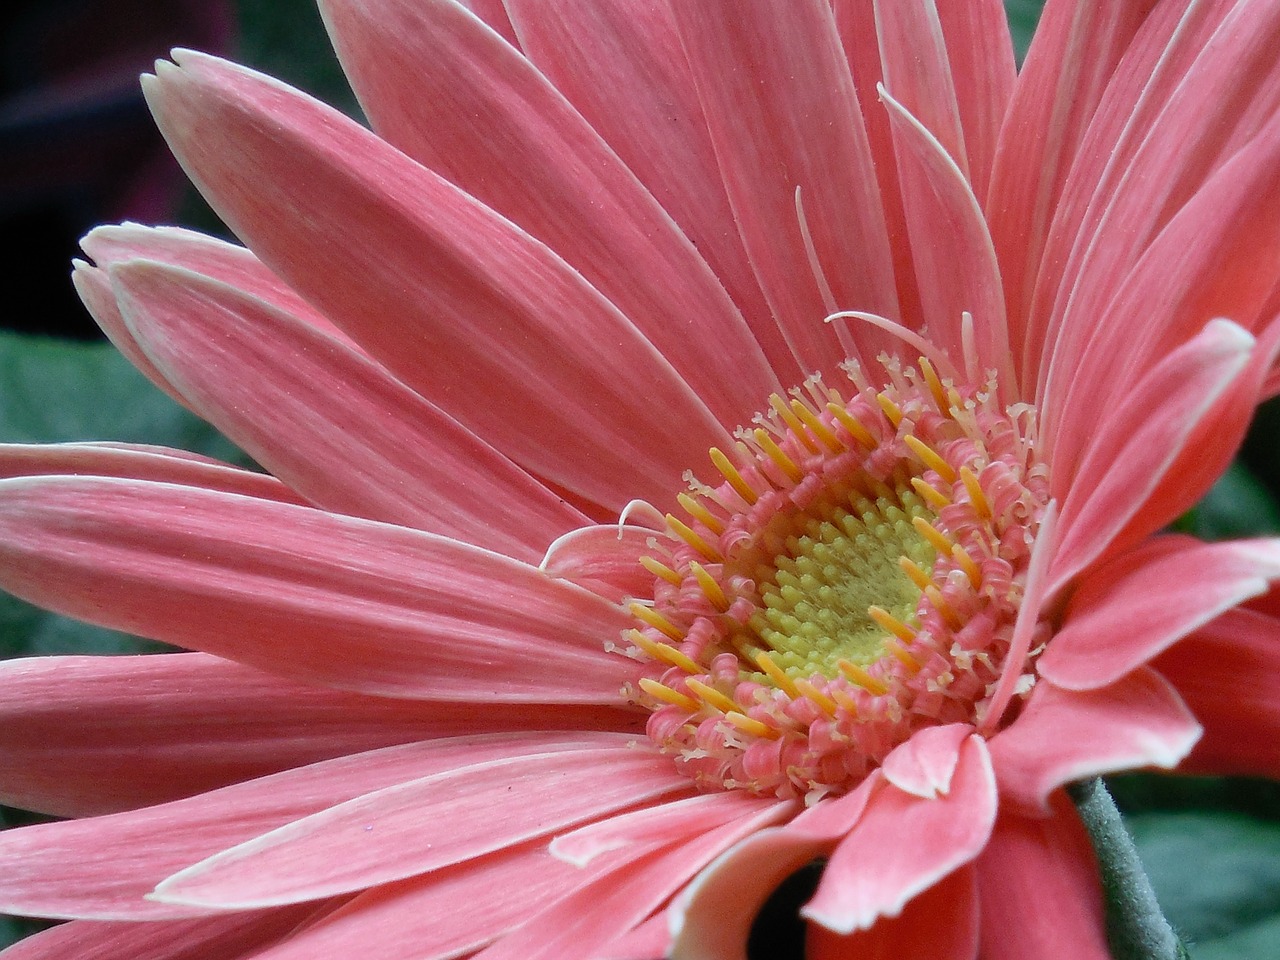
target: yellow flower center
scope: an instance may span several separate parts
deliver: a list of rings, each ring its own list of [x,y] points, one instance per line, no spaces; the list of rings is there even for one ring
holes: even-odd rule
[[[678,497],[686,516],[668,515],[669,542],[641,561],[654,576],[653,598],[631,604],[638,626],[627,634],[629,653],[648,664],[632,697],[652,710],[647,732],[699,785],[810,799],[851,789],[915,731],[929,724],[977,721],[1003,669],[1019,607],[1032,544],[1048,497],[1047,472],[1036,457],[1033,409],[998,410],[991,390],[944,382],[925,359],[906,371],[885,359],[888,384],[880,390],[863,385],[848,399],[813,378],[788,401],[775,395],[754,429],[740,431],[735,458],[713,448],[710,456],[722,479],[714,487],[689,478],[690,490]],[[1029,657],[1019,690],[1034,682]]]

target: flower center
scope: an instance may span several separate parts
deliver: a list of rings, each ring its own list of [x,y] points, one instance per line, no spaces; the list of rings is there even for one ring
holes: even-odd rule
[[[654,578],[653,600],[631,604],[638,626],[627,633],[630,654],[648,664],[632,697],[652,710],[647,733],[693,780],[710,789],[745,789],[761,795],[814,798],[849,791],[916,730],[932,724],[979,721],[1008,654],[1035,535],[1048,497],[1048,472],[1035,454],[1035,410],[1025,405],[999,410],[991,384],[982,389],[940,379],[926,359],[908,370],[882,357],[889,384],[879,391],[865,385],[857,366],[846,367],[856,390],[849,400],[814,377],[787,400],[775,395],[753,430],[739,430],[736,457],[710,450],[720,481],[712,487],[686,475],[691,489],[678,497],[686,517],[667,516],[669,539],[641,561]],[[1033,654],[1017,667],[1023,697],[1033,682]]]

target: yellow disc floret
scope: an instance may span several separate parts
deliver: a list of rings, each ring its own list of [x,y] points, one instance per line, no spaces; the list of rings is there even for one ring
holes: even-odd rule
[[[651,665],[631,695],[653,711],[647,732],[692,777],[707,788],[744,788],[763,795],[813,797],[850,790],[916,729],[934,723],[976,722],[1008,650],[1032,542],[1047,498],[1047,474],[1035,455],[1034,410],[997,410],[992,391],[941,380],[930,364],[903,371],[886,360],[887,386],[858,389],[848,400],[813,378],[788,401],[775,395],[753,429],[740,431],[735,457],[713,448],[710,461],[723,479],[716,487],[695,482],[678,498],[685,517],[668,516],[669,545],[641,561],[654,580],[653,596],[632,604],[637,626],[625,637],[632,654]]]

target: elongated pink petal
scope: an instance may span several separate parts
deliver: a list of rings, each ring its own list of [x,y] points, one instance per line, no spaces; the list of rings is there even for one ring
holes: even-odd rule
[[[977,960],[980,929],[978,896],[972,867],[966,866],[957,870],[911,900],[897,917],[881,917],[868,929],[840,935],[818,924],[809,923],[805,955],[808,960]]]
[[[690,835],[716,828],[729,821],[752,814],[765,806],[776,806],[776,802],[741,793],[720,792],[709,794],[700,794],[622,814],[590,824],[554,838],[550,846],[551,853],[559,859],[582,867],[604,853],[638,844],[658,844],[674,842]]]
[[[829,5],[823,0],[805,0],[781,5],[764,0],[746,2],[682,3],[673,6],[739,231],[762,287],[803,369],[830,373],[844,356],[858,352],[850,340],[842,346],[822,317],[841,309],[856,309],[894,318],[898,313],[892,263],[877,182],[856,95]],[[811,260],[797,208],[797,193],[814,254]],[[861,347],[881,342],[876,337],[865,337]]]
[[[154,365],[134,340],[122,317],[109,279],[105,271],[78,260],[73,262],[72,283],[82,302],[99,327],[125,358],[150,381],[181,406],[194,412],[193,405]]]
[[[648,856],[636,856],[631,863],[618,863],[627,853],[614,853],[612,870],[563,898],[531,921],[476,956],[476,960],[585,960],[596,957],[596,951],[642,923],[690,880],[704,866],[734,844],[777,822],[792,809],[788,801],[764,805],[715,829],[701,833],[691,832],[685,841]],[[644,846],[634,852],[644,853]]]
[[[458,2],[482,20],[493,30],[518,49],[520,49],[519,41],[511,24],[509,15],[506,9],[505,0],[458,0]]]
[[[1064,793],[1058,790],[1050,799],[1053,816],[1046,818],[1025,818],[1012,814],[1000,816],[987,847],[976,863],[983,930],[990,932],[983,939],[983,957],[992,960],[1111,960],[1105,937],[1101,886],[1092,846],[1076,812]]]
[[[1120,111],[1123,129],[1089,134],[1080,153],[1092,161],[1074,170],[1066,192],[1087,198],[1087,205],[1063,203],[1045,263],[1062,264],[1060,278],[1052,271],[1042,278],[1035,309],[1048,320],[1040,351],[1046,359],[1054,354],[1061,331],[1095,321],[1153,239],[1213,173],[1274,120],[1280,101],[1280,68],[1272,54],[1280,40],[1280,3],[1267,0],[1248,6],[1202,3],[1190,9],[1151,72],[1137,80],[1139,95],[1131,116],[1127,106]],[[1099,107],[1100,120],[1105,117],[1106,103]]]
[[[289,505],[164,484],[101,478],[54,477],[0,480],[0,583],[21,597],[82,619],[260,666],[276,673],[347,689],[427,699],[621,704],[628,662],[604,651],[604,644],[631,624],[629,615],[596,595],[514,560],[428,534]]]
[[[535,842],[422,876],[377,887],[352,898],[347,904],[287,940],[256,956],[254,960],[312,960],[317,957],[352,957],[364,954],[383,960],[431,960],[456,957],[482,947],[533,915],[541,906],[592,880],[607,864],[585,869],[558,862],[546,853],[545,843]]]
[[[895,749],[886,757],[881,769],[886,780],[901,791],[926,799],[948,794],[963,743],[974,729],[967,724],[951,724],[945,726],[925,728],[912,735],[909,740]]]
[[[593,129],[525,58],[453,3],[398,0],[333,0],[321,6],[345,69],[378,135],[550,246],[630,319],[727,427],[746,422],[778,383],[748,326],[693,245]],[[410,89],[402,80],[410,74],[416,79]]]
[[[197,232],[176,227],[150,227],[132,223],[96,227],[81,240],[81,247],[98,268],[105,270],[126,260],[145,259],[183,268],[228,285],[286,312],[318,330],[344,342],[352,349],[358,349],[352,341],[282,280],[271,272],[247,249]]]
[[[525,54],[597,131],[690,239],[742,312],[780,380],[788,385],[800,382],[810,371],[801,369],[787,345],[760,288],[739,235],[688,61],[684,56],[670,5],[664,2],[636,2],[632,0],[507,0],[505,5],[517,28]]]
[[[1131,390],[1126,399],[1106,417],[1077,469],[1056,463],[1052,481],[1062,506],[1059,522],[1059,548],[1049,575],[1051,594],[1107,550],[1118,551],[1114,539],[1164,477],[1200,421],[1236,377],[1245,369],[1255,340],[1235,324],[1217,319],[1186,344],[1169,354]]]
[[[1155,4],[1154,0],[1107,0],[1101,3],[1079,4],[1069,0],[1053,0],[1047,4],[1019,79],[997,144],[990,195],[986,206],[1004,281],[1012,344],[1022,380],[1023,395],[1031,394],[1037,372],[1038,352],[1030,349],[1040,341],[1027,333],[1028,313],[1054,210],[1088,123],[1115,68],[1146,15]]]
[[[1204,727],[1204,735],[1181,766],[1188,772],[1280,778],[1280,699],[1280,624],[1272,617],[1249,610],[1231,610],[1154,659],[1153,666],[1166,676]]]
[[[728,436],[691,389],[628,321],[553,252],[504,219],[341,115],[276,81],[215,59],[184,51],[181,68],[162,63],[143,85],[161,128],[190,174],[223,216],[269,266],[408,385],[539,476],[616,510],[635,497],[668,503],[684,470]],[[591,397],[591,403],[566,403],[569,397]]]
[[[933,4],[915,4],[876,0],[874,8],[884,87],[903,111],[914,116],[940,146],[968,182],[970,170],[951,65],[938,8]]]
[[[922,311],[932,339],[947,350],[952,363],[960,370],[968,367],[961,316],[968,311],[975,319],[977,357],[974,373],[980,378],[985,370],[997,370],[1002,376],[1000,382],[1012,385],[1016,382],[1011,364],[999,268],[984,217],[962,171],[930,132],[887,92],[882,96],[891,120],[906,219],[920,293]]]
[[[1016,618],[1008,652],[1000,676],[989,693],[989,697],[979,725],[979,732],[986,736],[998,728],[1027,668],[1027,658],[1038,632],[1039,620],[1047,599],[1047,575],[1057,541],[1057,523],[1056,502],[1051,500],[1044,513],[1033,544],[1025,578],[1023,598]]]
[[[1061,412],[1052,415],[1059,423],[1051,456],[1054,463],[1075,464],[1095,427],[1091,418],[1069,416],[1072,409],[1103,408],[1119,403],[1127,385],[1137,381],[1158,359],[1187,340],[1214,317],[1227,317],[1256,333],[1264,317],[1260,314],[1280,275],[1280,126],[1279,122],[1221,167],[1157,236],[1097,322],[1066,326],[1055,350],[1054,364],[1065,374],[1050,380],[1051,393],[1042,399],[1043,408]]]
[[[1043,680],[1037,685],[1018,720],[991,740],[991,751],[1003,799],[1032,815],[1048,811],[1048,796],[1064,783],[1101,774],[1144,767],[1172,768],[1186,756],[1201,734],[1200,726],[1169,683],[1150,668],[1141,668],[1101,690],[1067,691]]]
[[[814,898],[801,910],[804,916],[836,933],[846,934],[870,928],[881,917],[896,917],[911,900],[978,856],[989,836],[995,818],[997,802],[996,782],[984,740],[973,736],[963,744],[948,794],[934,799],[924,799],[888,786],[876,793],[850,834],[835,848]],[[868,862],[868,851],[873,851],[874,869]]]
[[[1166,473],[1165,477],[1114,540],[1120,548],[1139,542],[1174,521],[1202,499],[1227,468],[1240,447],[1258,405],[1266,398],[1265,381],[1280,355],[1280,313],[1272,313],[1270,319],[1259,325],[1256,345],[1243,372],[1230,383],[1199,422]]]
[[[434,703],[370,697],[290,682],[254,669],[203,654],[174,654],[162,657],[44,657],[0,663],[0,766],[7,771],[0,797],[8,805],[64,816],[91,816],[165,802],[294,767],[385,746],[417,740],[518,729],[643,731],[643,714],[594,707],[451,703]]]
[[[237,960],[257,955],[259,949],[283,938],[312,916],[327,909],[327,905],[307,904],[276,909],[194,919],[136,923],[80,920],[56,926],[20,941],[2,952],[4,960],[196,960]]]
[[[223,283],[184,270],[146,261],[127,261],[109,270],[127,323],[148,356],[215,425],[274,475],[324,509],[428,530],[528,561],[539,561],[547,543],[586,520],[583,516],[454,420],[423,400],[378,366],[302,322]]]
[[[209,909],[145,899],[157,883],[176,871],[245,840],[350,799],[439,771],[498,758],[615,744],[620,749],[627,738],[614,734],[507,734],[467,737],[398,746],[319,763],[182,800],[125,813],[0,831],[0,852],[6,868],[0,876],[0,910],[21,915],[122,920],[150,920],[203,915]]]
[[[0,477],[64,475],[113,477],[186,485],[266,500],[303,504],[303,500],[275,478],[182,451],[146,445],[92,442],[76,442],[60,444],[0,444]]]
[[[904,213],[889,117],[879,99],[879,86],[884,78],[875,19],[875,0],[831,0],[839,37],[851,71],[879,187],[888,233],[900,312],[897,319],[911,329],[919,329],[922,321],[917,287]]]
[[[676,899],[670,909],[672,940],[671,955],[686,960],[745,960],[748,935],[758,912],[779,884],[796,871],[832,848],[834,840],[809,838],[781,828],[769,828],[754,833],[722,855],[698,876]]]
[[[1073,596],[1061,627],[1038,662],[1039,674],[1057,686],[1072,689],[1091,689],[1112,683],[1232,607],[1267,591],[1269,582],[1280,578],[1280,539],[1204,544],[1181,537],[1174,546],[1157,542],[1119,556],[1084,579]]]
[[[225,282],[282,309],[319,330],[344,341],[354,349],[354,344],[245,249],[192,231],[173,227],[147,227],[129,222],[117,226],[98,227],[82,238],[81,247],[95,262],[97,268],[76,260],[71,278],[82,300],[113,344],[149,379],[185,407],[191,404],[142,351],[121,316],[105,271],[108,267],[123,260],[143,258],[184,267]]]
[[[689,783],[659,753],[621,746],[495,759],[389,787],[301,819],[197,863],[158,884],[154,897],[164,902],[245,910],[311,899],[360,889],[445,867],[661,796],[690,789]]]
[[[980,204],[986,202],[1000,132],[1012,98],[1017,72],[1012,40],[1004,4],[998,0],[975,0],[966,4],[942,3],[936,7],[945,41],[969,163],[969,181]]]

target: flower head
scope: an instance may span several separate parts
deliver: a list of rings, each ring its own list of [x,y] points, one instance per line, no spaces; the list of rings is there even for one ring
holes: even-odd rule
[[[816,951],[942,957],[1105,957],[1095,863],[1062,785],[1101,772],[1145,766],[1274,773],[1280,755],[1228,734],[1242,714],[1261,731],[1280,725],[1274,670],[1245,708],[1215,696],[1241,661],[1277,639],[1268,609],[1238,608],[1280,576],[1280,544],[1209,544],[1157,532],[1198,498],[1227,463],[1270,376],[1280,314],[1280,117],[1271,80],[1280,3],[1053,3],[1019,77],[1000,4],[537,2],[326,0],[322,12],[375,132],[270,79],[212,57],[180,51],[143,82],[156,119],[189,174],[249,249],[172,228],[104,227],[86,237],[76,287],[111,339],[157,384],[237,441],[270,476],[170,451],[99,444],[6,449],[0,492],[0,584],[47,607],[198,651],[164,657],[16,662],[3,668],[7,802],[83,819],[5,833],[0,900],[13,911],[78,919],[41,937],[51,958],[105,943],[123,958],[153,941],[225,957],[506,957],[741,956],[749,918],[783,877],[818,856],[829,860],[807,914]],[[95,718],[92,736],[67,725],[71,713]]]

